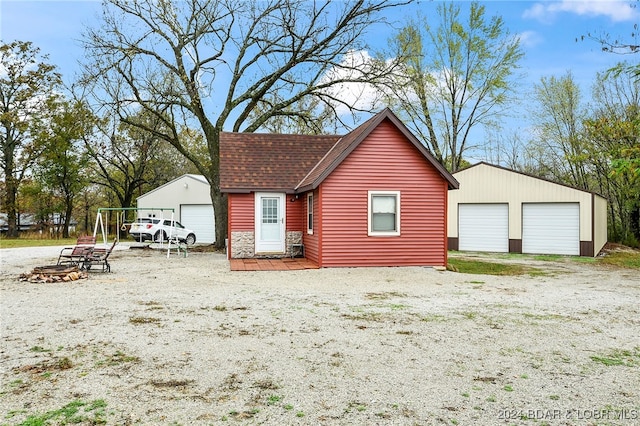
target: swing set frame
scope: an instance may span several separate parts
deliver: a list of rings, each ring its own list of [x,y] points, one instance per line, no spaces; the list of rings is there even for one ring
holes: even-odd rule
[[[164,212],[170,210],[172,227],[175,222],[174,216],[175,212],[175,208],[157,207],[144,207],[146,208],[132,207],[125,208],[119,207],[108,207],[106,208],[98,208],[96,218],[94,229],[93,236],[97,238],[98,229],[100,229],[105,247],[108,245],[108,230],[105,224],[109,223],[109,212],[115,212],[116,216],[116,241],[120,242],[120,231],[127,231],[127,225],[130,225],[138,219],[137,211],[148,211],[152,213],[159,210],[161,216],[160,219],[165,221]],[[133,222],[127,222],[127,213],[130,211],[136,212]],[[171,235],[169,235],[167,258],[169,257],[171,248]],[[160,243],[163,248],[163,242],[161,239]],[[105,220],[103,220],[103,212],[105,215]],[[180,247],[178,247],[178,252],[180,251]]]

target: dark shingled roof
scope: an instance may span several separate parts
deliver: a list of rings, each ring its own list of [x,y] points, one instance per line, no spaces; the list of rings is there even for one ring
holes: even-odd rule
[[[437,162],[424,146],[389,109],[385,109],[343,137],[336,136],[287,135],[247,133],[220,133],[220,155],[221,191],[226,192],[250,192],[256,190],[270,190],[282,192],[304,192],[315,188],[385,119],[390,120],[401,132],[438,171],[449,184],[450,189],[458,189],[458,182],[441,164]]]
[[[231,133],[223,132],[220,136],[220,183],[222,192],[251,192],[257,190],[269,190],[281,192],[293,192],[300,181],[320,160],[331,148],[340,137],[335,135],[307,135],[244,133]]]

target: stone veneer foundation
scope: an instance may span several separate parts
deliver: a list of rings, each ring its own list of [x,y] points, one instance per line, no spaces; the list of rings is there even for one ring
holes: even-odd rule
[[[292,244],[302,244],[302,235],[303,235],[301,231],[287,231],[286,236],[286,243],[285,247],[286,253],[260,254],[256,256],[255,249],[255,232],[251,231],[235,231],[231,233],[231,258],[235,259],[263,257],[276,258],[288,256],[290,255],[290,248]]]

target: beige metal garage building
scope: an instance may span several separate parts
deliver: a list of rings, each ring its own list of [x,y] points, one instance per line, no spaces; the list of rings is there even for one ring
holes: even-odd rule
[[[137,207],[141,209],[138,213],[139,217],[147,217],[151,216],[168,218],[172,216],[170,211],[160,212],[151,208],[174,208],[174,219],[195,232],[197,243],[215,243],[215,223],[213,209],[210,194],[210,187],[203,175],[185,174],[151,191],[140,196],[137,200]]]
[[[602,196],[501,167],[482,162],[453,174],[460,184],[459,190],[449,192],[448,207],[448,242],[450,250],[575,255],[594,257],[598,254],[607,241],[607,201]]]

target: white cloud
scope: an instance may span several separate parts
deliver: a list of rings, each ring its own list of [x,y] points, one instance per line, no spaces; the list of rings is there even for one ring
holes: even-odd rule
[[[523,17],[525,18],[538,20],[542,22],[547,23],[551,20],[549,15],[550,15],[545,6],[540,3],[535,3],[531,8],[527,9],[523,12]]]
[[[380,97],[380,93],[374,85],[364,82],[345,82],[337,84],[326,90],[327,94],[347,104],[338,103],[334,104],[339,114],[345,114],[349,112],[349,108],[346,105],[361,109],[369,109],[376,106]],[[342,60],[340,66],[332,68],[323,79],[331,81],[345,79],[357,79],[363,77],[372,62],[372,58],[367,51],[362,50],[349,52]]]
[[[608,17],[611,21],[615,22],[630,21],[638,19],[639,14],[638,10],[631,5],[628,0],[590,0],[586,1],[582,0],[563,0],[559,2],[553,2],[537,3],[523,13],[523,17],[527,18],[536,19],[542,22],[548,23],[554,20],[559,13],[570,13],[578,15],[591,17],[600,16]]]
[[[526,47],[533,47],[538,45],[543,42],[543,38],[538,32],[532,31],[524,31],[516,35],[520,42],[521,46]]]

